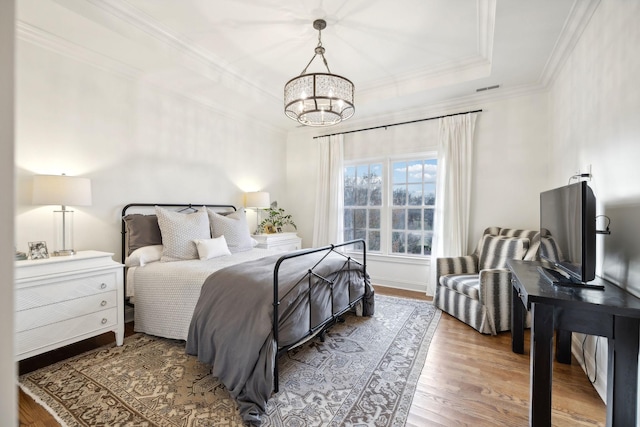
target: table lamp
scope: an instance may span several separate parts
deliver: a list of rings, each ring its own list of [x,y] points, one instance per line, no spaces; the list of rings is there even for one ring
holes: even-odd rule
[[[73,248],[73,211],[67,209],[67,206],[88,206],[92,204],[91,181],[87,178],[68,176],[64,175],[35,175],[33,181],[33,194],[32,203],[39,205],[60,205],[62,209],[54,211],[54,219],[56,231],[55,249],[51,254],[55,256],[64,256],[76,254]]]
[[[258,234],[259,228],[259,209],[265,209],[270,207],[270,196],[268,192],[260,191],[255,192],[249,192],[245,193],[245,208],[256,209],[256,229],[254,234]]]

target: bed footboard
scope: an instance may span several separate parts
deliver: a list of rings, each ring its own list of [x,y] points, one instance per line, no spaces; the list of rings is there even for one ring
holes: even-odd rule
[[[347,312],[363,301],[367,293],[366,252],[366,242],[362,239],[356,239],[339,244],[289,253],[282,256],[278,259],[274,267],[273,284],[273,336],[276,344],[277,352],[274,362],[273,375],[273,391],[277,393],[279,389],[278,364],[279,356],[297,345],[301,342],[323,332],[329,327],[334,324]],[[280,346],[279,339],[279,328],[280,318],[279,307],[283,297],[279,295],[279,272],[281,265],[289,260],[311,254],[323,253],[325,254],[310,268],[305,276],[305,280],[301,280],[296,286],[310,286],[307,296],[309,307],[312,306],[312,297],[311,286],[322,284],[328,288],[331,308],[329,315],[319,322],[309,322],[310,326],[308,333],[297,342],[290,345]],[[362,280],[364,281],[360,295],[352,295],[351,274],[346,286],[348,295],[347,303],[337,308],[334,303],[334,281],[318,273],[318,268],[328,256],[333,253],[343,256],[345,261],[341,270],[352,271],[352,262],[362,271]],[[361,245],[362,253],[360,261],[335,249],[350,246]]]

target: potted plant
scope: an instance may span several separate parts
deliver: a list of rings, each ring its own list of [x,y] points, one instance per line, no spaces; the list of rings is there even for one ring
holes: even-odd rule
[[[283,226],[289,225],[297,230],[297,227],[292,218],[290,214],[286,214],[284,208],[273,207],[268,208],[270,209],[266,209],[268,216],[260,223],[260,227],[265,233],[282,232]]]

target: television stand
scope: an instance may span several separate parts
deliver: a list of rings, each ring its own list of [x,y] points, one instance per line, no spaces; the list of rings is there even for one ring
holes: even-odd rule
[[[604,290],[604,286],[603,285],[580,282],[566,276],[562,273],[556,270],[545,267],[539,266],[537,268],[542,278],[553,285],[569,287],[575,287],[587,289]]]
[[[573,332],[606,337],[608,346],[607,369],[606,427],[640,426],[637,411],[640,338],[640,299],[618,286],[596,276],[594,283],[605,286],[605,292],[596,292],[582,288],[573,288],[571,292],[565,292],[563,288],[553,285],[543,277],[538,267],[542,266],[540,262],[517,260],[508,260],[507,264],[512,273],[512,301],[511,312],[512,350],[517,353],[524,353],[524,329],[527,309],[531,311],[532,324],[530,336],[530,400],[529,425],[533,427],[547,427],[552,425],[552,360],[554,348],[558,361],[571,362],[571,337]],[[554,331],[559,340],[554,347]]]

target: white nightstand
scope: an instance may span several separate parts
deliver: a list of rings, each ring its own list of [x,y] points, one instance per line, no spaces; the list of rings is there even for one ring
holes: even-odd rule
[[[115,333],[117,345],[122,345],[124,336],[123,266],[112,259],[113,254],[95,251],[80,251],[76,255],[55,257],[39,260],[15,261],[15,295],[16,305],[15,328],[15,359],[20,360],[97,335],[111,331]]]
[[[297,234],[293,232],[282,232],[284,233],[265,234],[253,235],[252,237],[258,241],[258,248],[273,249],[285,251],[289,251],[301,249],[301,238],[297,236]]]

